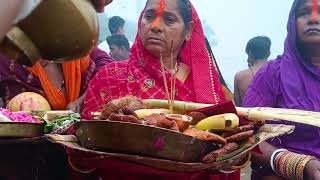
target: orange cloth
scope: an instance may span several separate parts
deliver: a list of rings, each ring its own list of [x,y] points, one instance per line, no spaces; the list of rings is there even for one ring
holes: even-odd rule
[[[66,90],[66,96],[57,88],[51,83],[48,76],[46,72],[39,63],[36,64],[32,67],[27,69],[31,72],[38,77],[45,92],[52,109],[59,110],[65,110],[70,102],[74,101],[78,98],[80,94],[81,82],[81,74],[87,69],[89,65],[90,57],[88,56],[81,59],[67,62],[63,63],[62,66],[65,84]]]

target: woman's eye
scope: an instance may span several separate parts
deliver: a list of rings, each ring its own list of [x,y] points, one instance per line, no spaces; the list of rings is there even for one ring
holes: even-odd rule
[[[175,23],[176,22],[176,18],[172,16],[169,16],[165,17],[165,22],[170,25]]]
[[[311,13],[311,11],[303,10],[305,11],[301,11],[297,13],[297,17],[309,16]]]
[[[154,14],[152,13],[146,13],[144,16],[145,19],[149,21],[153,20],[154,18]]]

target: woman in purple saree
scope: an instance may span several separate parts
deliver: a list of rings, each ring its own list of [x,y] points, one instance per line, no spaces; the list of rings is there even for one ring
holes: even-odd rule
[[[244,106],[249,107],[269,107],[297,109],[315,111],[320,111],[320,25],[319,18],[314,18],[314,7],[320,6],[309,0],[295,0],[290,14],[287,27],[288,33],[285,43],[284,53],[275,60],[270,62],[259,71],[248,90],[244,100]],[[267,179],[267,177],[274,179],[280,179],[280,176],[290,179],[295,178],[288,173],[283,173],[284,167],[286,167],[287,172],[300,170],[305,179],[320,179],[320,163],[318,159],[320,158],[320,143],[319,138],[320,132],[320,128],[295,123],[281,122],[282,123],[295,125],[296,129],[293,134],[278,138],[261,145],[260,148],[263,152],[263,155],[255,155],[253,159],[253,179]],[[299,168],[294,165],[298,164],[299,157],[303,158],[302,154],[314,156],[304,161]],[[290,153],[293,152],[298,154]]]

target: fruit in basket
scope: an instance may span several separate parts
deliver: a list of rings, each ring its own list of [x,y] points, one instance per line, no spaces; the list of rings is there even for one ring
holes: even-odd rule
[[[179,128],[176,122],[171,120],[167,118],[165,114],[153,114],[149,116],[147,116],[142,120],[144,120],[144,124],[146,125],[158,127],[168,129],[179,132]]]
[[[197,138],[205,141],[209,141],[214,142],[220,144],[226,144],[227,142],[224,138],[216,134],[200,130],[198,130],[194,128],[188,128],[190,129],[186,129],[183,133],[183,134]]]
[[[103,108],[101,114],[99,118],[100,120],[104,120],[108,119],[111,114],[116,113],[117,113],[124,108],[127,110],[133,111],[141,109],[145,109],[146,107],[143,103],[138,97],[132,96],[128,95],[130,96],[120,97],[122,98],[115,99],[107,103]],[[125,113],[128,115],[132,115],[133,114],[129,114]]]
[[[253,130],[255,129],[255,125],[252,123],[247,125],[241,126],[231,131],[224,132],[222,135],[222,137],[226,138],[227,137],[240,133],[247,131]]]
[[[8,104],[7,107],[9,109],[13,112],[22,111],[49,111],[51,110],[50,106],[48,102],[44,97],[39,94],[32,92],[26,92],[19,94],[12,99],[11,100]]]
[[[188,129],[192,121],[192,117],[191,116],[176,114],[167,114],[166,117],[167,119],[174,120],[176,123],[178,127],[180,132],[183,132],[184,130]]]
[[[196,111],[194,112],[189,112],[187,115],[192,117],[192,120],[191,125],[196,125],[198,123],[202,120],[208,117],[204,114],[200,112],[196,112]]]
[[[129,115],[122,115],[113,113],[109,116],[109,120],[113,121],[124,122],[128,122],[133,123],[142,124],[142,121],[141,121],[137,118],[135,116]]]
[[[153,114],[168,114],[171,112],[167,109],[142,109],[134,111],[137,116],[139,119],[143,119],[145,117],[149,116]]]
[[[227,114],[222,114],[209,117],[204,119],[197,124],[195,125],[196,129],[207,131],[205,130],[223,130],[237,128],[239,125],[239,119],[237,115],[232,113],[225,113]]]
[[[248,131],[242,132],[228,137],[226,138],[227,142],[237,142],[247,139],[253,135],[254,134],[254,130],[250,130]]]
[[[215,162],[218,157],[231,153],[235,151],[239,148],[239,145],[235,143],[230,143],[226,144],[220,149],[214,151],[210,153],[203,158],[203,162],[206,163],[210,163]]]

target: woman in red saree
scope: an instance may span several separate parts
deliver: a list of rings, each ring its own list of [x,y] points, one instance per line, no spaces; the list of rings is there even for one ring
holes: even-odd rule
[[[188,0],[149,0],[139,20],[139,30],[128,61],[112,63],[106,66],[100,70],[90,83],[86,93],[82,115],[84,119],[91,119],[91,112],[102,110],[102,106],[112,99],[124,96],[130,94],[145,99],[149,98],[166,99],[166,92],[161,71],[160,57],[163,59],[164,65],[167,70],[166,75],[167,80],[169,83],[170,71],[177,65],[179,67],[176,74],[176,99],[185,101],[216,104],[223,103],[225,99],[214,64],[207,51],[204,34],[200,20],[194,8]],[[82,155],[69,150],[69,156],[72,163],[84,168],[91,168],[96,170],[92,172],[90,178],[95,180],[98,176],[104,179],[182,179],[213,179],[217,180],[224,179],[236,180],[240,178],[239,172],[231,174],[226,174],[216,175],[209,172],[183,173],[176,173],[165,171],[121,161],[119,160],[87,158]]]

